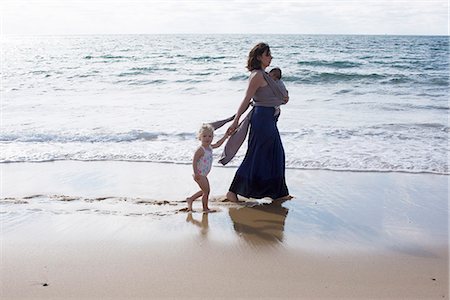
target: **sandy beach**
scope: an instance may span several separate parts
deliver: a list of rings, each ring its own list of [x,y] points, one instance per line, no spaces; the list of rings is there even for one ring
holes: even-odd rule
[[[449,299],[448,254],[448,176],[428,174],[318,171],[288,169],[286,175],[292,199],[283,203],[261,200],[243,199],[244,203],[234,204],[223,200],[236,168],[214,167],[209,177],[212,190],[210,206],[216,213],[202,214],[200,201],[195,201],[193,214],[186,212],[184,199],[198,189],[191,178],[190,165],[157,163],[106,161],[94,162],[63,161],[43,163],[17,163],[1,164],[1,299],[164,299],[220,299]]]

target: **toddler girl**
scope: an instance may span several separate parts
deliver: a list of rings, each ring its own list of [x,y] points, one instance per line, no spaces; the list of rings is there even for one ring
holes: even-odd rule
[[[186,199],[188,206],[188,211],[192,211],[192,205],[194,200],[202,196],[203,212],[211,212],[208,206],[208,201],[210,190],[209,182],[207,176],[211,169],[213,157],[211,149],[220,147],[228,137],[227,133],[219,140],[215,144],[211,144],[214,136],[214,128],[209,124],[203,124],[198,133],[198,139],[200,140],[201,144],[196,151],[194,155],[192,164],[194,173],[193,176],[201,190],[197,192],[190,197]]]

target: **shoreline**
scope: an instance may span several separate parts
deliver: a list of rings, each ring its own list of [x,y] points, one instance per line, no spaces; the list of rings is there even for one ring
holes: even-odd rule
[[[232,298],[251,299],[265,297],[280,299],[292,298],[325,299],[337,298],[430,299],[448,298],[448,176],[428,174],[374,173],[294,170],[286,170],[287,184],[294,199],[276,204],[268,199],[244,199],[245,203],[235,204],[223,201],[223,196],[234,174],[234,167],[213,168],[209,177],[212,189],[210,207],[218,209],[216,213],[202,214],[200,201],[194,202],[195,213],[186,213],[184,198],[198,188],[191,178],[189,165],[131,162],[64,162],[2,164],[1,227],[1,295],[3,299],[31,298],[42,299],[69,298],[202,298]]]
[[[138,163],[170,165],[191,165],[191,162],[185,162],[157,161],[127,160],[112,160],[108,159],[102,160],[78,160],[76,159],[64,160],[59,160],[37,161],[8,161],[0,162],[0,166],[2,165],[15,164],[36,164],[47,163],[70,162],[90,163],[103,162],[108,163],[112,163],[116,162],[121,163]],[[367,173],[390,173],[426,175],[428,174],[431,175],[450,176],[450,173],[437,172],[431,171],[422,171],[400,170],[368,170],[340,169],[326,168],[290,167],[286,167],[286,170],[309,171],[327,171],[334,172]],[[215,166],[213,163],[213,168],[227,168],[236,169],[238,166],[229,165],[225,166],[217,164]]]

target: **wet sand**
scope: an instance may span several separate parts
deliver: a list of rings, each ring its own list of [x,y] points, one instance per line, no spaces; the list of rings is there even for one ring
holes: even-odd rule
[[[35,299],[136,298],[157,299],[161,298],[312,299],[375,299],[448,299],[448,176],[427,174],[369,173],[287,170],[287,182],[294,199],[285,202],[245,199],[243,203],[235,204],[224,201],[223,197],[234,174],[235,168],[214,167],[210,176],[212,191],[210,207],[219,211],[203,215],[199,199],[194,204],[195,213],[186,213],[184,199],[198,189],[190,177],[190,165],[121,162],[67,162],[2,164],[1,225],[1,299]]]

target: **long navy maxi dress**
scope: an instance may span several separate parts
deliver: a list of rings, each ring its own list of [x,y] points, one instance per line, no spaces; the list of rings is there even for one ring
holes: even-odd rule
[[[254,106],[250,121],[250,129],[247,152],[243,161],[236,173],[229,190],[234,193],[249,198],[255,198],[260,199],[265,197],[269,197],[275,199],[289,195],[285,180],[285,156],[283,147],[277,125],[277,116],[274,116],[275,107]],[[268,85],[257,89],[254,99],[256,100],[258,96],[263,98],[266,93],[272,93]]]

